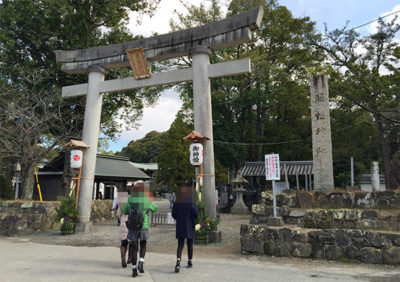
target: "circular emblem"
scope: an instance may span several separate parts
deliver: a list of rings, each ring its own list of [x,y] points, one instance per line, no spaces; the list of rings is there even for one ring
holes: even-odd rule
[[[80,160],[80,156],[78,155],[74,155],[73,157],[74,161],[79,161]]]

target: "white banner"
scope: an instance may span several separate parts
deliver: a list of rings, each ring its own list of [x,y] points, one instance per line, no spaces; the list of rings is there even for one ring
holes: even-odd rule
[[[279,154],[267,154],[269,155],[265,155],[265,170],[266,180],[280,180],[280,171],[279,158]]]

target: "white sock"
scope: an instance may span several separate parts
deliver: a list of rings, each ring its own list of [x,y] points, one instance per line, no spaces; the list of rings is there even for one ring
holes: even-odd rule
[[[132,269],[136,269],[137,266],[136,265],[132,265]]]
[[[139,262],[144,262],[144,258],[139,258]]]

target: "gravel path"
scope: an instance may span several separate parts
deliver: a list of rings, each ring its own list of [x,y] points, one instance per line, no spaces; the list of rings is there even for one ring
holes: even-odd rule
[[[36,243],[54,245],[85,246],[93,247],[108,246],[119,247],[120,243],[118,239],[118,227],[115,220],[93,225],[92,231],[87,234],[83,234],[61,235],[59,231],[55,231],[41,232],[29,235],[19,236]],[[216,256],[230,257],[240,255],[240,228],[241,224],[249,223],[250,215],[242,215],[220,214],[221,220],[218,228],[222,233],[222,243],[209,244],[204,246],[196,245],[195,250],[196,254],[200,256],[211,253]],[[156,252],[168,254],[176,253],[175,225],[160,225],[155,227],[150,228],[150,235],[147,246],[148,252]]]

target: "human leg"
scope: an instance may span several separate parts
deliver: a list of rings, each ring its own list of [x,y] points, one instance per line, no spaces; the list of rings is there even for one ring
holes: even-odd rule
[[[192,262],[193,254],[193,239],[187,239],[187,243],[188,255],[188,266],[189,268],[193,266]]]
[[[177,255],[177,260],[175,268],[175,272],[178,273],[180,269],[180,265],[181,257],[184,246],[184,240],[186,240],[182,238],[178,238],[178,242]]]
[[[121,240],[120,250],[121,256],[121,264],[124,269],[127,265],[126,260],[126,254],[128,246],[128,241],[126,240]]]
[[[131,253],[132,269],[132,277],[136,277],[137,275],[137,258],[138,246],[138,242],[137,240],[135,241],[131,241],[130,244]]]
[[[146,252],[146,246],[147,240],[140,240],[140,256],[138,265],[138,269],[140,273],[144,273],[143,265],[144,263],[144,259]]]

